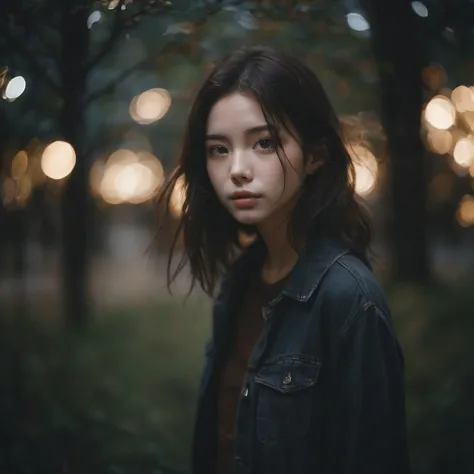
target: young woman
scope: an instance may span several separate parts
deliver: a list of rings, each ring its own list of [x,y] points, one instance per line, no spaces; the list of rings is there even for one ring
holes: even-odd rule
[[[183,237],[184,253],[178,271],[188,262],[193,277],[210,296],[223,276],[214,306],[212,338],[206,348],[206,360],[199,389],[192,458],[193,474],[404,474],[410,471],[406,444],[403,359],[384,296],[368,265],[366,255],[370,239],[370,225],[354,194],[354,172],[335,113],[315,74],[298,60],[264,47],[237,50],[220,61],[199,91],[189,117],[182,155],[178,166],[160,197],[167,204],[177,180],[185,180],[185,201],[177,235]],[[245,248],[240,244],[242,233],[256,236],[254,242]],[[169,282],[173,279],[168,265]]]

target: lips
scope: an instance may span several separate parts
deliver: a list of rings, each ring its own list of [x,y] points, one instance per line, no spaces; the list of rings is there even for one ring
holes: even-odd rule
[[[230,199],[234,200],[245,199],[255,199],[260,197],[260,195],[246,191],[237,191],[230,196]]]
[[[238,191],[233,193],[230,197],[235,207],[239,209],[251,209],[257,206],[259,199],[261,195],[256,194],[246,191]]]

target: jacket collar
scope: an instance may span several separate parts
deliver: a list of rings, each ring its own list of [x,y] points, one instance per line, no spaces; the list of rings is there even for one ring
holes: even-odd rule
[[[320,284],[324,276],[334,263],[344,255],[350,252],[349,247],[340,240],[328,237],[314,237],[309,240],[307,245],[300,255],[295,266],[291,271],[287,285],[283,289],[282,293],[293,299],[303,302],[309,300]]]
[[[314,292],[318,287],[324,276],[333,264],[341,257],[350,252],[349,247],[340,240],[335,238],[318,236],[310,238],[307,244],[301,253],[296,264],[292,270],[281,294],[302,302],[309,300]],[[246,279],[249,271],[259,271],[265,252],[265,247],[261,239],[257,239],[244,253],[235,268],[234,276],[241,281]]]

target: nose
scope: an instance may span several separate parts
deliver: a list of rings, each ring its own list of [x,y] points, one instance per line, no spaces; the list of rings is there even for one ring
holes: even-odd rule
[[[233,153],[230,174],[230,179],[236,184],[250,183],[253,179],[253,173],[248,159],[246,159],[245,154],[237,151]]]

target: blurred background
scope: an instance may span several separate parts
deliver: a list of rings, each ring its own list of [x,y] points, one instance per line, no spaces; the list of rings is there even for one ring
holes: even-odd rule
[[[166,290],[166,253],[182,207],[182,188],[175,189],[169,221],[157,257],[146,254],[155,230],[154,197],[176,161],[187,113],[197,89],[219,56],[241,45],[264,44],[289,50],[307,62],[320,77],[344,124],[357,172],[355,188],[371,209],[375,224],[374,269],[388,294],[406,361],[409,443],[415,474],[474,474],[474,2],[470,0],[263,0],[254,2],[233,0],[1,0],[0,21],[0,474],[76,473],[81,474],[186,473],[198,377],[203,359],[203,345],[209,336],[211,301],[196,289],[185,301],[189,280],[185,273],[174,285],[172,297]]]

